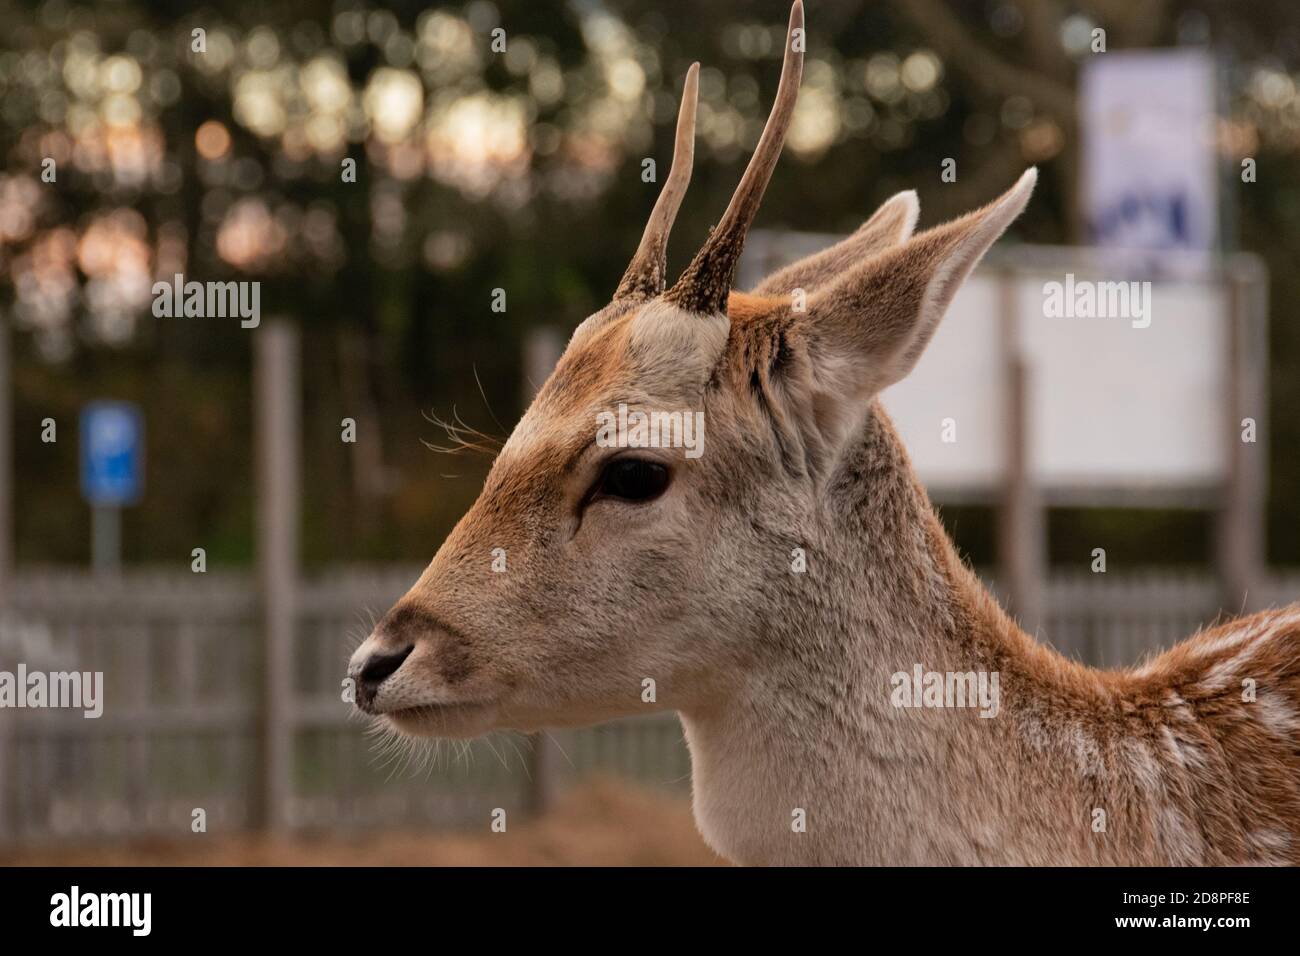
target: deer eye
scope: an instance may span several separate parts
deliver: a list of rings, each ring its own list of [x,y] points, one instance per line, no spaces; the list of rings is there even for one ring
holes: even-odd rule
[[[646,459],[625,457],[616,459],[607,464],[596,484],[593,497],[609,497],[635,502],[652,501],[664,492],[670,480],[670,471],[665,465]]]

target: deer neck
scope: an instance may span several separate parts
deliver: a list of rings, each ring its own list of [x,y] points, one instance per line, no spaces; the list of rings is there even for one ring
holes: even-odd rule
[[[870,417],[857,453],[847,457],[830,485],[824,527],[808,554],[808,570],[778,589],[786,604],[768,607],[749,640],[772,653],[709,703],[683,710],[682,719],[692,753],[696,820],[707,841],[722,855],[738,863],[964,863],[1028,861],[1017,854],[1023,836],[1054,825],[1046,803],[1029,799],[1032,782],[1015,762],[1014,719],[979,716],[980,707],[896,707],[893,674],[999,673],[1000,689],[1012,671],[1017,692],[1039,678],[1034,658],[1052,654],[1017,629],[961,562],[918,484],[888,420],[877,409]],[[1022,817],[1026,803],[1044,807],[1043,820],[1032,824]],[[1051,691],[1035,686],[1032,696]]]

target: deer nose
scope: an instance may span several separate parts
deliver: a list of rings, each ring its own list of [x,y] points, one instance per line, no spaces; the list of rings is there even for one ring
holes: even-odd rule
[[[358,675],[358,689],[360,701],[372,700],[380,686],[385,680],[399,669],[414,649],[414,643],[402,649],[394,652],[376,651],[367,658],[362,666]]]

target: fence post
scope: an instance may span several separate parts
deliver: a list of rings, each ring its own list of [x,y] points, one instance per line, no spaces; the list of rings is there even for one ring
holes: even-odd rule
[[[1258,592],[1266,565],[1265,503],[1267,480],[1267,330],[1268,300],[1267,271],[1255,256],[1239,255],[1227,263],[1228,290],[1226,411],[1227,481],[1218,515],[1216,543],[1221,608],[1234,615],[1262,605]],[[1255,419],[1255,443],[1242,441],[1242,419]]]
[[[294,709],[292,705],[292,661],[296,616],[299,509],[299,448],[300,438],[299,339],[297,331],[288,321],[276,318],[254,335],[254,414],[256,425],[257,563],[263,627],[261,697],[259,712],[259,772],[253,806],[254,823],[272,832],[287,828],[293,776]]]
[[[529,810],[535,815],[544,814],[553,803],[558,789],[559,748],[549,734],[535,733],[529,736],[530,747],[528,751],[529,788],[527,796]],[[524,406],[530,403],[536,392],[550,375],[563,351],[563,342],[557,330],[551,327],[542,326],[528,330],[524,340],[522,396]]]
[[[999,277],[1000,328],[1007,398],[1005,412],[1007,421],[1005,467],[998,523],[998,558],[1002,580],[1011,610],[1023,629],[1032,635],[1039,631],[1043,623],[1043,584],[1046,573],[1043,508],[1040,494],[1033,476],[1029,458],[1031,445],[1029,397],[1030,372],[1021,350],[1015,274],[1007,269]]]

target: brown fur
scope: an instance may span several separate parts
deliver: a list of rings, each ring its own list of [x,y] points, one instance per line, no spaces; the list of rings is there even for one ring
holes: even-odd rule
[[[791,301],[789,296],[766,296],[732,291],[728,297],[727,314],[731,326],[746,325],[763,317],[788,310]]]

